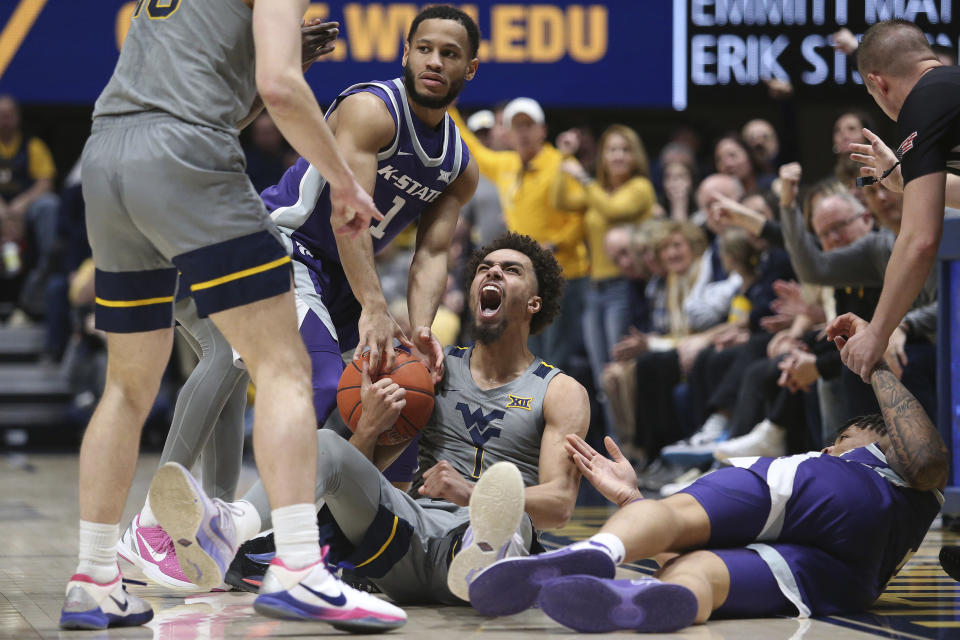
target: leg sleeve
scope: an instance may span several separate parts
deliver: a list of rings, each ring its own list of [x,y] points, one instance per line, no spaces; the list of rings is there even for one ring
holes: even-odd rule
[[[186,331],[196,340],[200,348],[200,361],[188,378],[178,395],[171,427],[166,440],[160,463],[171,461],[177,462],[189,468],[195,464],[215,427],[226,403],[237,386],[239,380],[248,374],[234,366],[232,348],[225,338],[213,325],[211,321],[198,318],[192,300],[188,298],[176,304],[176,317]],[[205,490],[214,479],[204,478]],[[236,445],[237,450],[242,448],[242,436]]]
[[[385,481],[377,468],[350,443],[330,429],[321,429],[317,431],[318,460],[315,491],[315,500],[326,504],[341,530],[352,544],[356,544],[362,539],[380,507],[381,489]],[[271,509],[262,481],[258,481],[242,498],[253,504],[261,518],[263,529],[272,528]]]
[[[239,377],[218,418],[212,434],[201,452],[202,475],[204,487],[209,496],[218,498],[230,502],[234,499],[241,472],[244,438],[244,415],[247,404],[247,391],[249,376],[245,374]]]

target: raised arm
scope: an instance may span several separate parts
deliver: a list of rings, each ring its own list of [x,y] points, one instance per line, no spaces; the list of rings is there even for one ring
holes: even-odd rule
[[[946,483],[949,465],[946,445],[924,409],[916,399],[882,361],[871,375],[871,383],[886,424],[890,445],[885,453],[888,463],[912,488],[920,490],[943,489]]]
[[[551,189],[551,200],[554,207],[562,210],[583,212],[587,206],[585,190],[582,185],[572,178],[569,173],[564,167],[569,163],[575,163],[579,166],[575,159],[567,159],[556,174]]]
[[[900,231],[887,266],[880,298],[869,326],[848,341],[842,352],[843,362],[866,382],[869,381],[872,370],[883,354],[891,334],[900,323],[922,289],[935,260],[941,236],[943,220],[945,171],[925,175],[909,181],[904,191],[903,217]]]
[[[878,286],[882,284],[884,275],[882,266],[890,252],[889,240],[878,233],[870,233],[848,246],[825,251],[817,245],[812,234],[805,229],[801,213],[797,207],[781,208],[781,220],[784,244],[799,280],[809,284],[832,286]]]
[[[472,157],[466,169],[421,215],[416,240],[416,247],[409,273],[407,301],[409,318],[413,332],[412,340],[420,352],[427,357],[436,384],[442,375],[443,349],[430,330],[446,286],[449,269],[448,258],[460,211],[472,199],[480,175]]]
[[[539,484],[525,489],[526,509],[537,529],[557,528],[565,525],[573,513],[579,486],[580,473],[565,449],[567,434],[574,434],[582,438],[586,436],[590,418],[589,400],[585,388],[571,377],[560,373],[549,383],[543,405],[545,425],[541,441],[539,461]]]
[[[633,178],[612,193],[608,192],[595,181],[590,181],[586,186],[586,196],[588,204],[610,222],[621,222],[648,217],[657,201],[652,183],[646,178],[637,176]]]
[[[480,173],[497,184],[500,172],[512,166],[518,166],[520,162],[518,155],[512,151],[498,151],[488,148],[469,129],[456,108],[451,106],[447,111],[458,128],[462,138],[469,148],[472,158],[476,160]]]
[[[318,169],[331,186],[332,221],[336,230],[354,235],[365,233],[371,219],[381,219],[368,192],[357,182],[339,149],[311,90],[303,77],[300,29],[301,22],[309,0],[273,0],[269,2],[255,2],[253,9],[253,29],[256,52],[256,81],[260,97],[281,132],[298,153]]]
[[[302,69],[304,73],[319,58],[332,52],[335,48],[339,30],[339,22],[324,22],[319,18],[315,18],[301,27],[301,43]],[[250,110],[247,115],[237,124],[237,128],[242,130],[251,124],[264,109],[264,104],[258,93],[255,98]]]

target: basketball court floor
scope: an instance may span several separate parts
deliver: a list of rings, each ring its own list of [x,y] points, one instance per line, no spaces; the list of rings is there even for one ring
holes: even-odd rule
[[[153,586],[128,585],[128,590],[151,601],[157,617],[145,627],[94,632],[62,632],[57,626],[65,582],[75,567],[77,546],[77,456],[52,454],[31,456],[27,459],[0,458],[0,640],[77,639],[197,640],[282,638],[292,639],[347,635],[324,624],[271,620],[252,613],[253,594],[235,592],[186,595]],[[794,619],[730,620],[711,622],[667,636],[687,640],[838,640],[875,637],[914,639],[960,637],[960,585],[943,573],[936,558],[942,543],[960,542],[957,535],[936,529],[867,614],[804,620]],[[535,610],[507,618],[486,619],[468,607],[407,607],[409,621],[405,627],[388,635],[395,638],[436,639],[489,637],[504,640],[519,638],[569,638],[575,634]],[[595,532],[610,512],[604,507],[581,506],[565,529],[544,534],[548,546],[583,538]],[[142,457],[124,520],[125,524],[142,502],[158,461],[156,455]],[[649,565],[640,564],[620,569],[622,577],[652,572]],[[121,566],[127,578],[143,578],[136,569],[122,562]],[[241,488],[253,482],[253,468],[245,468]]]

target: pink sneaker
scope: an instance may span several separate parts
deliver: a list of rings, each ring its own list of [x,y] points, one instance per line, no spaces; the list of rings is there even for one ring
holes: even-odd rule
[[[173,589],[197,591],[197,587],[188,581],[178,563],[174,544],[172,540],[160,526],[144,526],[140,524],[140,515],[138,514],[121,536],[117,546],[118,555],[139,568],[148,579],[162,586]]]

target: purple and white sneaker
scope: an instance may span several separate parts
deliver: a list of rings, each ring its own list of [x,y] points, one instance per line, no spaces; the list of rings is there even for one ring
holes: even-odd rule
[[[236,552],[238,544],[235,521],[229,507],[221,500],[208,498],[196,480],[187,469],[176,463],[167,463],[160,468],[154,477],[149,490],[150,504],[160,525],[174,542],[177,560],[187,580],[203,589],[213,589],[223,583],[225,574]]]
[[[586,540],[557,550],[532,556],[507,558],[491,565],[474,578],[469,587],[470,603],[477,612],[489,616],[501,616],[515,614],[532,607],[537,601],[542,585],[556,578],[573,575],[587,575],[602,578],[614,578],[616,565],[605,546],[592,540]]]
[[[528,555],[522,536],[518,533],[524,514],[525,493],[522,475],[514,464],[507,462],[498,462],[483,472],[475,486],[469,502],[470,525],[463,537],[461,550],[455,555],[449,566],[447,578],[447,586],[455,596],[463,600],[469,600],[469,585],[475,577],[492,564],[507,557],[523,556]]]
[[[98,583],[89,576],[75,573],[67,584],[65,601],[61,611],[59,626],[64,629],[74,629],[95,630],[121,626],[135,626],[145,624],[153,618],[153,610],[147,602],[126,592],[123,586],[119,572],[115,579],[107,583]]]
[[[598,633],[622,630],[653,633],[667,633],[679,630],[694,623],[698,608],[696,597],[692,591],[681,585],[663,582],[651,577],[633,580],[611,580],[579,575],[559,578],[544,584],[539,597],[539,605],[545,614],[562,625],[583,633]]]
[[[353,588],[345,584],[328,570],[323,560],[302,569],[290,569],[278,558],[273,558],[263,579],[260,594],[254,602],[254,609],[262,615],[284,619],[325,621],[335,628],[357,633],[376,633],[397,628],[405,624],[407,617],[403,610],[371,594]]]

